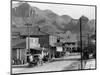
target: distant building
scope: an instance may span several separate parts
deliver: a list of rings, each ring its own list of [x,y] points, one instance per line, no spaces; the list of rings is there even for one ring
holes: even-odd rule
[[[96,35],[94,34],[90,36],[91,43],[95,45],[96,43]]]
[[[68,51],[77,50],[78,44],[77,35],[75,34],[73,34],[69,31],[68,31],[65,33],[58,34],[60,37],[64,37],[60,39],[61,43],[62,41],[64,45],[67,52]]]
[[[68,31],[67,33],[66,31],[66,40],[65,44],[66,50],[71,50],[69,51],[76,50],[77,50],[78,45],[77,38],[76,34],[72,34],[72,33]]]

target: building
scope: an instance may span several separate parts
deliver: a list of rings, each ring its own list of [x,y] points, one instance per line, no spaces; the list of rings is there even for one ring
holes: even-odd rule
[[[70,51],[77,50],[78,44],[77,40],[78,42],[77,37],[77,35],[75,34],[73,34],[69,31],[67,31],[66,34],[66,42],[64,43],[66,48],[66,50]]]
[[[13,38],[12,36],[12,43],[11,41],[12,47],[11,45],[12,49],[12,62],[13,60],[18,61],[17,64],[22,64],[27,63],[28,47],[27,49],[28,44],[27,40],[28,42],[27,37],[28,39],[28,33],[26,32],[24,33],[20,33],[20,38],[14,38],[16,37]],[[34,32],[31,32],[29,37],[30,39],[29,38],[30,42],[30,45],[29,43],[30,47],[30,51],[32,55],[33,54],[41,53],[42,49],[46,49],[45,50],[44,52],[48,52],[49,48],[49,35],[46,33],[41,31],[37,28],[35,28],[35,32],[33,29]]]
[[[53,35],[53,34],[49,36],[49,42],[51,50],[50,49],[51,53],[50,51],[52,57],[60,57],[62,52],[64,51],[63,46],[63,42],[61,42],[61,38],[62,39],[60,36],[56,35]]]
[[[70,51],[77,50],[78,44],[77,35],[76,34],[72,34],[70,31],[66,31],[68,32],[58,34],[58,36],[63,37],[60,39],[60,43],[61,41],[64,45],[64,47],[66,51]]]
[[[14,40],[16,39],[12,40],[11,47],[12,50],[11,51],[12,56],[11,54],[12,58],[12,61],[15,61],[11,64],[17,65],[26,63],[27,60],[26,55],[26,40],[24,39],[19,39],[21,40],[18,39]]]
[[[49,34],[48,34],[44,32],[40,31],[40,28],[36,26],[37,27],[33,27],[35,28],[30,31],[30,36],[29,34],[30,37],[39,38],[39,42],[41,47],[43,47],[48,48],[49,44]],[[26,33],[23,33],[19,36],[24,39],[28,37],[28,32],[24,32]]]

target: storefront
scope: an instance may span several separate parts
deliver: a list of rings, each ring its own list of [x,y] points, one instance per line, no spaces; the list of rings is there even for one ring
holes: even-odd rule
[[[13,44],[11,53],[12,55],[12,64],[15,65],[25,64],[27,62],[26,57],[26,50],[27,52],[26,47],[25,39],[20,39],[22,40],[15,40],[17,41],[14,41],[18,43],[14,45]]]

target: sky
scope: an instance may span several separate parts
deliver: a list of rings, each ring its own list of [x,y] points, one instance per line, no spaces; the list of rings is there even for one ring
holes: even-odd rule
[[[44,10],[48,9],[59,15],[68,15],[75,19],[78,19],[83,15],[89,18],[90,19],[95,19],[95,7],[91,6],[85,6],[73,5],[69,5],[65,4],[67,5],[59,4],[51,4],[41,3],[27,2],[32,6],[37,7],[42,10]],[[12,2],[16,4],[17,3],[19,2]]]

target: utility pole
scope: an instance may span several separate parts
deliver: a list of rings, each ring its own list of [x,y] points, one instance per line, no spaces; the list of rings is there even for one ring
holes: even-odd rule
[[[27,26],[28,36],[28,46],[27,46],[28,48],[27,53],[28,51],[30,55],[30,26],[31,28],[32,24],[27,24],[29,23],[25,24]]]
[[[28,14],[23,16],[28,16],[23,18],[26,23],[25,26],[27,27],[28,37],[28,47],[27,45],[28,49],[27,51],[29,55],[30,53],[30,27],[32,27],[32,23],[30,23],[30,19],[28,19],[31,15],[32,14],[31,9],[30,9]]]
[[[89,42],[89,34],[87,34],[88,40],[88,48],[90,43]]]
[[[82,18],[79,19],[80,23],[80,43],[81,55],[81,71],[83,68],[83,54],[82,51],[83,53],[82,44],[82,26],[81,21],[82,23],[81,19]]]

